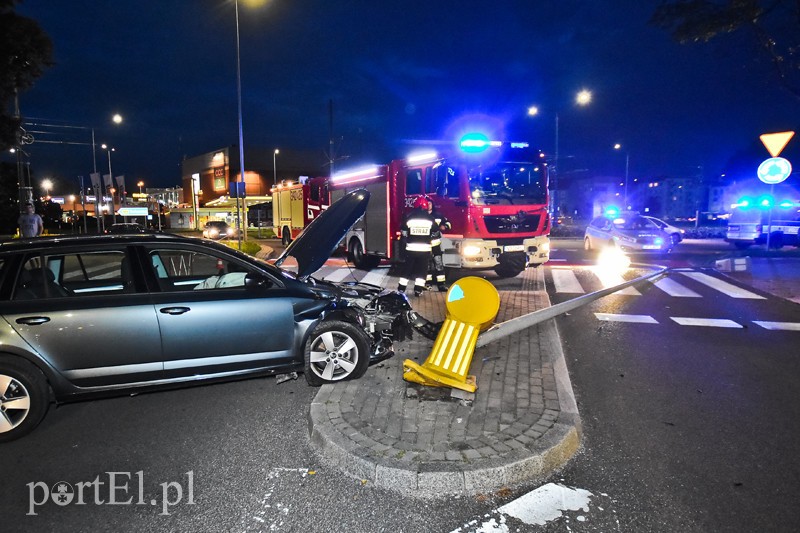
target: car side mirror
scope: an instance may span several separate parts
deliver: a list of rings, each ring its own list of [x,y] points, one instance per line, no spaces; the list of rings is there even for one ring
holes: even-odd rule
[[[256,273],[251,272],[246,275],[244,284],[246,288],[251,289],[266,289],[270,288],[273,284],[271,280],[262,274]]]

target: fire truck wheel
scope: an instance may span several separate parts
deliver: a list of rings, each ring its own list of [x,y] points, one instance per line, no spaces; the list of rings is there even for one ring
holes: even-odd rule
[[[526,256],[522,253],[516,253],[510,254],[508,253],[501,256],[499,264],[494,269],[498,277],[505,278],[515,277],[525,269],[526,261]]]
[[[291,233],[288,227],[284,226],[281,233],[282,237],[281,238],[282,243],[284,246],[288,246],[291,242],[292,241],[291,237]]]
[[[373,255],[365,254],[360,241],[356,238],[352,238],[348,247],[348,259],[355,264],[356,269],[369,271],[377,267],[380,261],[379,257]]]

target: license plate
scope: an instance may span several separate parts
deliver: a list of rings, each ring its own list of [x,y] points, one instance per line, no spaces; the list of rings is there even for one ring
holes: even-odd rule
[[[643,245],[643,249],[648,250],[659,249],[662,247],[659,245]]]
[[[504,251],[509,252],[516,252],[525,250],[523,245],[508,245],[504,247]]]

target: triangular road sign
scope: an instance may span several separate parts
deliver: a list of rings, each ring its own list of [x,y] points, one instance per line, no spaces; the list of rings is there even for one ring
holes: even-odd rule
[[[786,131],[788,132],[783,132],[767,134],[762,134],[760,138],[762,142],[772,156],[773,157],[777,157],[781,152],[795,133],[794,131]]]

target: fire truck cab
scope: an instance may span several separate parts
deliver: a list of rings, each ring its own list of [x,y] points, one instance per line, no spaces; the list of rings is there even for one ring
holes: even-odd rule
[[[450,221],[452,228],[445,234],[442,242],[443,258],[446,269],[494,270],[501,277],[514,277],[528,266],[538,266],[549,260],[549,241],[550,221],[548,213],[547,170],[537,151],[531,151],[526,143],[504,143],[487,141],[482,150],[443,157],[431,152],[415,154],[405,159],[393,161],[387,165],[338,174],[331,180],[331,201],[351,190],[363,186],[372,193],[366,216],[346,236],[345,245],[351,259],[358,268],[373,268],[382,258],[396,260],[401,256],[400,230],[403,217],[420,195],[426,195],[434,204],[435,208]]]
[[[283,244],[287,245],[315,218],[329,205],[328,182],[326,178],[309,178],[302,176],[296,181],[283,181],[271,189],[273,208],[273,227],[276,237],[281,239]]]

